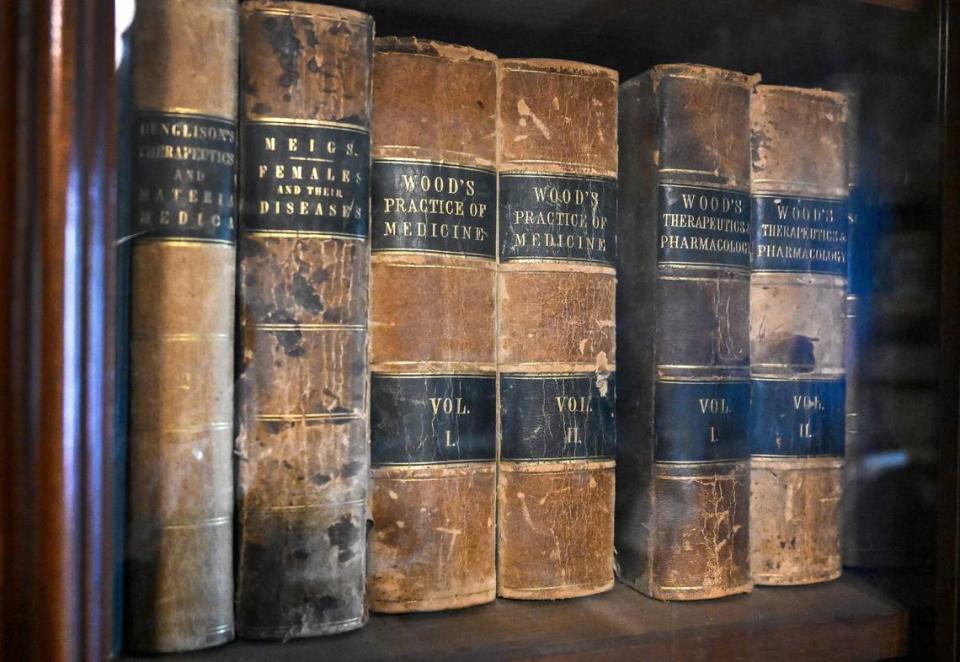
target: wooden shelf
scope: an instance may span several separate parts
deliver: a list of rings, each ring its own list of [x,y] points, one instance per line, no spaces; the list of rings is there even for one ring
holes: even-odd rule
[[[906,654],[907,611],[862,578],[848,575],[828,584],[786,588],[757,588],[752,594],[719,600],[688,603],[657,603],[619,584],[610,593],[585,599],[547,603],[500,600],[492,604],[460,611],[400,616],[373,615],[364,629],[333,637],[275,643],[235,642],[216,649],[165,658],[170,660],[208,662],[313,661],[327,659],[345,662],[356,660],[502,660],[541,657],[552,659],[714,659],[882,659]]]

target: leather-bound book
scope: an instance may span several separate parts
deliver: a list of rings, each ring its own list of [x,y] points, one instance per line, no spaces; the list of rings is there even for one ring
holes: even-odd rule
[[[233,638],[233,472],[233,360],[235,275],[237,115],[237,18],[235,2],[225,0],[197,3],[184,0],[146,0],[139,2],[133,28],[132,207],[129,232],[131,245],[129,471],[125,561],[126,589],[125,646],[137,652],[168,652],[201,648],[222,643]]]
[[[620,86],[620,216],[618,226],[620,284],[617,303],[619,365],[617,483],[617,561],[620,580],[653,598],[671,600],[707,599],[750,591],[748,526],[749,522],[749,451],[747,431],[749,408],[748,308],[750,251],[749,162],[749,98],[758,77],[694,64],[660,65]]]
[[[249,638],[288,638],[335,633],[360,627],[367,619],[364,601],[368,471],[367,326],[370,98],[373,22],[367,14],[315,4],[256,0],[241,5],[241,205],[239,246],[239,356],[237,634]]]
[[[498,454],[498,594],[511,599],[553,599],[590,595],[613,587],[613,529],[615,418],[615,242],[617,151],[617,74],[609,69],[568,61],[520,59],[499,61],[498,160],[499,175],[498,330],[499,443]]]
[[[751,411],[751,571],[757,584],[803,584],[834,579],[841,574],[839,525],[844,424],[844,306],[847,270],[847,180],[845,138],[846,99],[841,95],[827,91],[758,85],[751,102],[753,253],[750,295]]]
[[[374,57],[371,232],[371,512],[374,525],[369,533],[368,595],[371,610],[394,613],[459,608],[491,601],[495,598],[495,510],[496,378],[495,367],[496,203],[496,58],[476,49],[411,38],[377,39]]]

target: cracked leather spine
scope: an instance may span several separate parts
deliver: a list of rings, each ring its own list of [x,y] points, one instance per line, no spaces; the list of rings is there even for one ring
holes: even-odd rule
[[[130,408],[128,498],[125,563],[127,597],[125,646],[132,651],[153,653],[191,650],[220,644],[233,638],[232,516],[233,324],[235,269],[235,218],[237,18],[235,4],[221,0],[200,4],[179,0],[150,0],[139,3],[133,30],[133,179],[131,227]]]
[[[368,268],[370,95],[374,21],[364,13],[307,3],[258,0],[241,5],[241,134],[238,332],[238,528],[236,616],[238,636],[259,639],[326,635],[361,627],[367,618],[364,599],[368,469],[367,302]]]
[[[628,585],[656,599],[687,600],[714,598],[752,590],[748,557],[749,453],[747,430],[749,407],[748,307],[750,243],[749,178],[749,97],[758,77],[696,64],[661,65],[623,84],[620,89],[620,215],[618,231],[620,285],[617,302],[619,362],[623,368],[619,382],[617,467],[616,548],[618,576]]]
[[[846,97],[829,91],[763,85],[756,88],[751,103],[751,168],[754,233],[750,294],[751,406],[751,570],[757,584],[805,584],[834,579],[841,574],[841,559],[839,523],[844,439],[844,311],[847,275],[847,228]]]
[[[615,419],[615,247],[617,151],[617,73],[601,67],[566,61],[526,59],[498,61],[498,160],[499,182],[498,256],[498,596],[520,599],[560,599],[608,591],[613,585],[613,527]]]
[[[377,38],[374,55],[371,232],[371,526],[368,537],[369,565],[367,588],[371,610],[392,613],[460,608],[490,602],[495,598],[496,381],[495,362],[496,208],[496,57],[485,51],[416,38]]]

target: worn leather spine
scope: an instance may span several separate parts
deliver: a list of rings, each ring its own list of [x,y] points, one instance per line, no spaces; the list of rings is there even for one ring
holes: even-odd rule
[[[498,322],[498,388],[498,594],[511,599],[553,599],[590,595],[613,587],[613,523],[615,419],[615,238],[617,153],[616,72],[603,68],[574,62],[529,59],[499,61],[498,152],[499,184]]]
[[[414,38],[377,39],[374,55],[371,232],[371,512],[374,525],[368,535],[368,594],[371,610],[392,613],[460,608],[492,601],[495,597],[496,382],[495,363],[496,210],[496,59],[492,54],[469,48]]]
[[[373,20],[364,13],[305,3],[256,1],[241,5],[241,207],[239,279],[240,391],[238,438],[238,542],[236,610],[238,635],[249,638],[288,638],[335,633],[360,627],[367,619],[364,599],[366,506],[369,462],[367,364],[370,86],[373,39]]]
[[[751,571],[757,584],[804,584],[834,579],[841,574],[839,525],[844,424],[844,308],[847,270],[847,183],[845,133],[847,106],[844,96],[827,91],[759,85],[751,101],[751,164],[754,231],[750,301],[751,401]]]
[[[235,265],[235,224],[237,14],[233,2],[222,0],[199,4],[183,0],[147,0],[139,2],[133,29],[134,66],[133,177],[131,230],[130,405],[127,543],[125,551],[126,590],[125,646],[132,651],[155,653],[196,649],[220,644],[233,638],[232,514],[233,332]]]
[[[693,64],[660,65],[620,86],[620,217],[618,229],[620,284],[617,308],[621,377],[618,397],[617,510],[617,575],[628,585],[656,599],[690,600],[714,598],[751,591],[748,554],[749,504],[747,423],[749,410],[748,301],[750,245],[749,182],[749,95],[759,77]]]

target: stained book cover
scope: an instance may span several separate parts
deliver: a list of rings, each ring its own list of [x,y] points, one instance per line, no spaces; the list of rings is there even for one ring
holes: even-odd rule
[[[621,368],[617,406],[619,436],[617,450],[616,546],[618,577],[632,587],[656,599],[687,600],[714,598],[752,590],[749,568],[749,449],[747,432],[750,390],[748,332],[750,243],[749,154],[749,97],[759,77],[693,64],[660,65],[620,87],[620,186],[618,236],[620,282],[617,295],[617,343]]]
[[[498,290],[498,595],[521,599],[553,599],[595,594],[613,587],[613,526],[616,375],[615,338],[617,147],[617,73],[608,69],[574,62],[530,59],[499,61],[498,152],[499,183]]]
[[[132,209],[128,239],[131,243],[128,516],[125,556],[126,595],[125,646],[132,651],[153,653],[188,650],[217,645],[233,638],[232,515],[233,511],[232,438],[233,414],[233,327],[235,272],[237,115],[237,19],[235,3],[221,0],[201,4],[177,0],[139,1],[133,30]]]
[[[286,638],[335,633],[360,627],[367,619],[364,599],[366,504],[368,475],[367,321],[370,97],[373,19],[362,13],[306,3],[257,1],[241,5],[241,133],[239,269],[238,541],[236,615],[238,635],[250,638]]]
[[[805,584],[837,578],[841,571],[839,521],[844,439],[844,312],[847,275],[847,187],[846,136],[847,103],[844,96],[827,91],[759,85],[751,101],[753,248],[750,294],[751,408],[751,569],[757,584]]]
[[[469,48],[413,38],[389,38],[377,40],[374,55],[371,230],[371,512],[373,524],[368,536],[368,594],[371,609],[388,613],[468,607],[495,599],[496,380],[495,363],[496,205],[496,58],[491,54]]]

